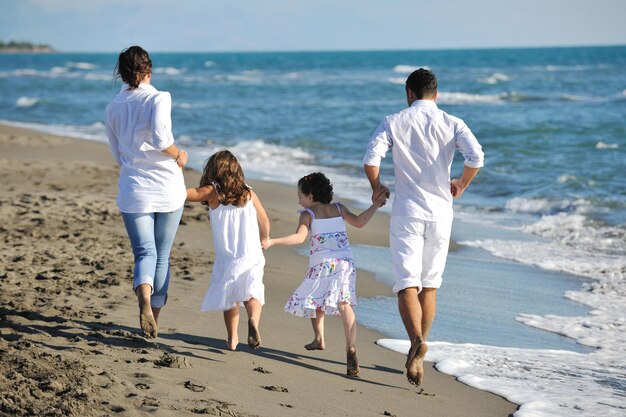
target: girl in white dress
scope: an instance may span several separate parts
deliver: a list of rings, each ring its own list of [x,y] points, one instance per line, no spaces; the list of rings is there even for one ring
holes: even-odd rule
[[[268,239],[263,242],[263,249],[267,249],[274,245],[295,245],[303,243],[311,231],[308,270],[303,281],[290,298],[285,306],[285,311],[298,316],[311,318],[314,334],[314,340],[303,347],[308,350],[325,350],[324,329],[324,315],[340,315],[343,323],[346,342],[347,364],[347,375],[356,376],[360,372],[356,352],[356,320],[353,308],[357,303],[355,289],[356,271],[350,246],[347,238],[345,222],[359,228],[363,227],[386,201],[385,192],[375,196],[374,204],[359,215],[355,215],[346,207],[340,203],[332,203],[333,188],[329,180],[321,173],[313,173],[300,179],[298,183],[298,194],[299,204],[305,209],[300,211],[299,224],[294,234],[274,239]]]
[[[238,344],[237,327],[238,329],[240,304],[244,304],[248,317],[248,345],[253,349],[259,348],[261,341],[259,325],[264,296],[263,272],[265,261],[260,242],[269,237],[269,221],[264,208],[254,191],[246,185],[242,169],[232,152],[225,150],[213,154],[206,163],[199,187],[187,189],[187,201],[200,202],[209,206],[209,210],[215,257],[210,285],[201,306],[201,311],[216,310],[223,311],[227,334],[227,348],[235,351]]]

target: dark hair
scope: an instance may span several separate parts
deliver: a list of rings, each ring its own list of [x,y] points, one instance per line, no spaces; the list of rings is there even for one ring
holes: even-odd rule
[[[123,82],[127,84],[132,88],[137,88],[146,75],[151,73],[152,69],[152,62],[147,52],[142,48],[138,46],[131,46],[121,52],[114,70],[115,75],[115,79],[121,78]]]
[[[410,89],[415,95],[417,99],[421,99],[433,97],[437,91],[437,80],[435,75],[432,71],[422,68],[418,69],[410,74],[406,81],[406,88]]]
[[[249,199],[250,195],[250,189],[245,183],[245,178],[242,169],[235,156],[229,150],[223,150],[215,153],[210,157],[205,165],[203,174],[200,181],[200,186],[214,185],[221,205],[233,205],[239,207],[244,206]]]
[[[298,187],[301,192],[306,195],[312,195],[313,201],[327,204],[331,202],[333,197],[333,187],[328,178],[323,173],[315,172],[301,178],[298,182]]]

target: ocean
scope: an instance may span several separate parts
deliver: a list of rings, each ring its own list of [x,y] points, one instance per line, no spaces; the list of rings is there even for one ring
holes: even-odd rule
[[[369,200],[369,186],[362,172],[362,157],[370,136],[383,116],[405,108],[404,80],[417,67],[430,67],[439,76],[439,107],[465,120],[482,144],[486,155],[485,166],[463,197],[455,202],[453,238],[461,248],[450,253],[427,358],[441,371],[457,376],[464,383],[499,394],[521,406],[514,416],[626,416],[626,194],[626,46],[577,48],[271,53],[151,53],[154,67],[153,84],[173,96],[173,129],[177,142],[190,152],[190,165],[198,170],[215,150],[227,147],[238,156],[248,177],[290,184],[311,171],[322,170],[332,179],[337,194],[366,205]],[[117,54],[4,54],[0,55],[0,122],[93,140],[106,141],[102,112],[121,86],[112,76]],[[359,298],[358,321],[387,335],[379,344],[403,352],[408,350],[394,297]],[[373,273],[382,282],[391,283],[388,248],[354,246],[356,265]],[[389,157],[382,166],[382,179],[393,189],[393,172]],[[460,174],[462,158],[456,158],[453,175]]]

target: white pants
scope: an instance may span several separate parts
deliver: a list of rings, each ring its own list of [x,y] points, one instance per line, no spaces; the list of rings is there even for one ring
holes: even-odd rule
[[[417,287],[419,292],[424,288],[440,288],[447,258],[452,222],[432,222],[410,217],[392,216],[390,224],[390,247],[395,283],[392,290],[396,293],[410,287]]]

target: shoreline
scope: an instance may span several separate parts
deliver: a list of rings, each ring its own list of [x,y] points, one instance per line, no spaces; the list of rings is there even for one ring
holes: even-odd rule
[[[306,259],[291,248],[275,247],[266,252],[266,303],[261,322],[263,349],[251,353],[245,345],[236,352],[225,352],[222,339],[225,332],[220,314],[200,313],[198,306],[208,283],[211,249],[208,215],[199,204],[187,206],[172,254],[173,278],[168,306],[160,320],[161,335],[153,342],[133,335],[137,330],[136,308],[127,278],[132,262],[122,223],[115,206],[117,172],[107,144],[90,140],[72,139],[0,124],[2,174],[9,184],[0,206],[10,224],[4,227],[12,238],[3,255],[5,265],[14,264],[13,270],[3,272],[3,304],[0,350],[14,356],[30,351],[34,368],[46,362],[47,355],[63,347],[62,360],[80,360],[86,364],[87,384],[92,391],[86,396],[101,408],[123,407],[122,415],[140,415],[145,412],[168,413],[175,409],[195,414],[185,402],[193,401],[195,407],[226,407],[241,415],[379,415],[387,412],[396,415],[410,415],[417,406],[427,415],[504,416],[512,414],[517,406],[497,396],[465,385],[427,365],[424,390],[411,388],[402,374],[403,356],[373,344],[384,335],[359,325],[357,346],[362,369],[361,379],[344,378],[343,331],[339,320],[327,319],[327,348],[325,352],[309,353],[301,347],[312,337],[308,322],[282,312],[284,302],[299,283],[306,266]],[[298,220],[294,187],[257,180],[250,180],[267,210],[274,236],[293,232]],[[364,229],[349,228],[350,243],[386,246],[388,215],[379,212]],[[391,294],[391,289],[360,269],[356,290],[359,297]],[[51,288],[62,293],[66,302],[47,300],[41,307],[37,300],[45,297]],[[63,271],[45,256],[78,258],[77,266],[67,261]],[[185,170],[186,185],[195,186],[200,173]],[[100,392],[102,372],[107,374],[112,389]],[[36,288],[18,286],[20,277],[27,279],[33,276]],[[205,387],[204,396],[185,386],[186,382]],[[275,389],[288,387],[288,394],[258,387],[270,382]],[[38,247],[36,256],[24,255],[24,247]],[[166,354],[175,357],[173,366],[163,366]],[[68,284],[83,282],[78,296]],[[54,320],[62,320],[62,331],[53,329]],[[246,388],[238,393],[229,388],[232,383]],[[215,380],[226,382],[219,387],[210,383]],[[1,379],[4,390],[11,385]],[[213,403],[207,403],[206,388]],[[26,331],[38,327],[35,335]],[[172,398],[160,400],[163,393]],[[272,374],[258,371],[259,366]],[[91,368],[100,370],[91,375]],[[67,220],[76,217],[75,224]]]

